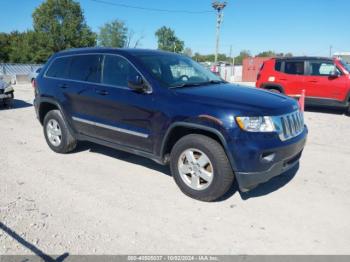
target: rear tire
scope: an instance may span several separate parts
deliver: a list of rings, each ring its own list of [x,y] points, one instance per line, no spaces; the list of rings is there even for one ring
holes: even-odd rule
[[[203,135],[192,134],[182,138],[176,143],[171,152],[170,164],[171,172],[176,183],[184,194],[195,199],[208,202],[217,200],[225,195],[232,185],[234,180],[234,174],[226,154],[222,146],[215,140]]]
[[[77,142],[73,135],[70,131],[66,124],[60,111],[58,110],[52,110],[47,113],[44,119],[43,125],[44,133],[46,141],[49,146],[54,152],[64,154],[68,153],[72,151],[76,148]]]

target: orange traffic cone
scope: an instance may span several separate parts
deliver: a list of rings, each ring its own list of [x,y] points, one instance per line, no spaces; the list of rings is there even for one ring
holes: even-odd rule
[[[299,100],[299,104],[302,112],[304,112],[305,108],[305,88],[304,91],[303,89],[300,97]]]

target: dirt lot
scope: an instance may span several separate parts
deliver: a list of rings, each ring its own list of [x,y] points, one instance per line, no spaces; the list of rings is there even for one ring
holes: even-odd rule
[[[247,194],[241,194],[233,189],[229,197],[218,203],[204,203],[190,199],[181,193],[169,175],[169,170],[145,159],[84,142],[75,153],[68,155],[58,155],[51,151],[45,142],[40,124],[36,120],[32,100],[32,88],[28,86],[16,86],[15,108],[8,110],[0,110],[0,254],[31,254],[40,250],[49,254],[62,254],[66,252],[73,254],[211,254],[350,254],[350,118],[339,114],[306,112],[306,120],[311,133],[299,168],[274,179]]]

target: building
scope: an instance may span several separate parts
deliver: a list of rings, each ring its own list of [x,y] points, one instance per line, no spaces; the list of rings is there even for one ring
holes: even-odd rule
[[[350,64],[350,52],[336,52],[338,53],[334,53],[334,57],[340,58],[341,59],[347,63]]]

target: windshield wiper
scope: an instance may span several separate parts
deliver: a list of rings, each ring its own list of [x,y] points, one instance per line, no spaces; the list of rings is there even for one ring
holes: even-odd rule
[[[212,80],[207,83],[213,84],[215,84],[228,83],[226,81],[222,80]]]
[[[199,86],[203,84],[201,83],[185,83],[175,86],[170,87],[172,88],[179,88],[190,87]]]
[[[216,84],[227,83],[226,81],[222,80],[211,80],[211,81],[192,83],[183,83],[183,84],[171,87],[171,88],[175,88],[192,87],[206,85]]]

